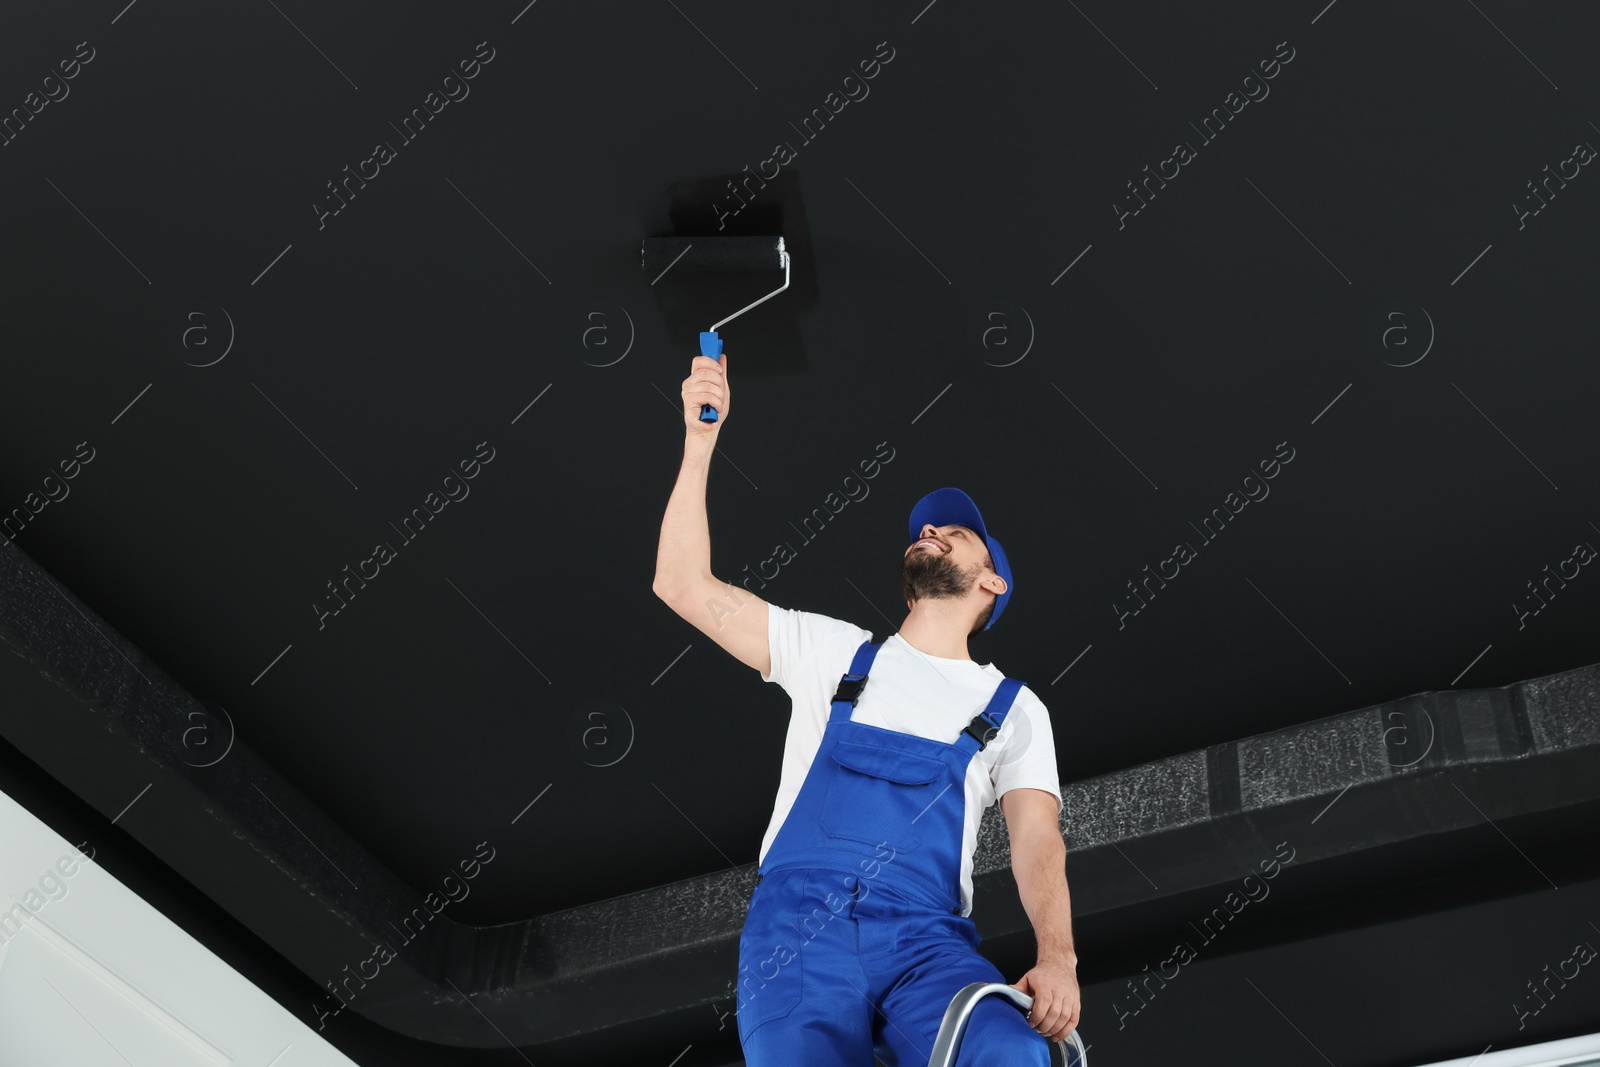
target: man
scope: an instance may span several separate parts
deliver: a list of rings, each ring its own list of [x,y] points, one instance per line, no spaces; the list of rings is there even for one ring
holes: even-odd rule
[[[871,632],[827,616],[780,608],[712,576],[705,494],[710,456],[729,414],[728,356],[696,357],[682,390],[686,430],[685,457],[662,524],[654,590],[674,611],[794,698],[779,786],[740,943],[738,1025],[748,1065],[817,1064],[871,1067],[875,1045],[893,1067],[927,1063],[946,1008],[962,986],[1005,979],[976,949],[980,939],[970,918],[972,857],[982,812],[999,798],[1009,831],[1014,874],[1040,948],[1037,963],[1013,985],[1034,998],[1028,1016],[1000,997],[983,998],[969,1018],[957,1066],[1049,1064],[1049,1046],[1075,1029],[1080,1011],[1053,740],[1046,708],[1023,684],[968,656],[965,638],[997,622],[1011,595],[1010,564],[968,495],[952,487],[931,492],[913,507],[900,575],[909,613],[898,633],[874,645]],[[720,412],[714,424],[698,420],[704,403]]]

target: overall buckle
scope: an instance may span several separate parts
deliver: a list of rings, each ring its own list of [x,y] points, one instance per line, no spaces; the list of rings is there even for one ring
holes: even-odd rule
[[[868,675],[855,675],[846,673],[843,677],[833,697],[833,702],[848,701],[853,707],[856,703],[860,694],[866,683]]]
[[[983,750],[990,741],[994,740],[999,731],[999,727],[986,717],[984,711],[980,713],[972,719],[962,732],[971,736],[978,741],[979,751]]]

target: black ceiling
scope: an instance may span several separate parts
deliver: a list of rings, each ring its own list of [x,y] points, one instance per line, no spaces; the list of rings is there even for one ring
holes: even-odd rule
[[[708,491],[715,573],[735,581],[787,544],[795,556],[760,591],[768,601],[894,631],[907,510],[927,490],[953,484],[972,493],[1012,559],[1016,597],[971,653],[1030,683],[1051,711],[1064,783],[1433,688],[1497,686],[1599,660],[1588,545],[1600,545],[1592,310],[1599,197],[1582,163],[1599,143],[1594,8],[1496,3],[1141,5],[816,4],[779,11],[703,0],[617,5],[218,5],[114,1],[94,12],[30,8],[7,13],[4,166],[8,372],[0,430],[0,501],[17,544],[192,693],[224,709],[241,739],[408,884],[424,892],[487,839],[498,857],[455,912],[458,922],[502,923],[752,862],[771,811],[789,701],[670,612],[650,591],[659,526],[681,453],[679,393],[697,332],[767,289],[762,278],[644,277],[641,237],[716,233],[729,179],[762,169],[782,141],[793,156],[724,232],[782,232],[794,258],[793,288],[724,328],[735,400]],[[382,141],[394,154],[341,208],[329,189]],[[1193,554],[1141,609],[1130,588],[1182,544]],[[394,555],[343,605],[330,590],[384,541]],[[817,530],[803,521],[856,485],[871,489]],[[610,732],[604,757],[575,738],[598,711]],[[860,461],[888,456],[872,481],[849,483]],[[799,127],[814,108],[829,120],[809,141]]]

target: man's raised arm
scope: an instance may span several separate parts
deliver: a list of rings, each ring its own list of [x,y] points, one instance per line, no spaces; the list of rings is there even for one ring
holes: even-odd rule
[[[694,356],[690,376],[683,381],[682,394],[686,430],[683,462],[662,522],[653,592],[679,615],[742,662],[768,676],[772,670],[768,637],[768,603],[747,591],[717,580],[711,571],[709,527],[706,506],[706,492],[709,469],[717,438],[730,413],[726,352],[719,361],[705,356]],[[700,422],[701,405],[709,403],[720,413],[717,422]]]

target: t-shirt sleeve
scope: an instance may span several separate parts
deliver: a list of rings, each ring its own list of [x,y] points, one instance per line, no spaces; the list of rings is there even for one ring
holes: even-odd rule
[[[799,705],[801,701],[826,707],[840,678],[847,670],[856,650],[864,640],[871,640],[872,632],[848,622],[817,613],[788,609],[769,604],[768,635],[771,671],[762,675],[762,680],[779,684]]]
[[[1002,751],[992,771],[996,799],[1015,788],[1036,788],[1056,796],[1058,816],[1064,807],[1059,786],[1055,745],[1048,711],[1041,701],[1026,686],[1018,695],[1005,726],[1012,726],[1011,719],[1020,713],[1025,717],[1015,725],[1023,728],[1008,739],[1007,751]]]

